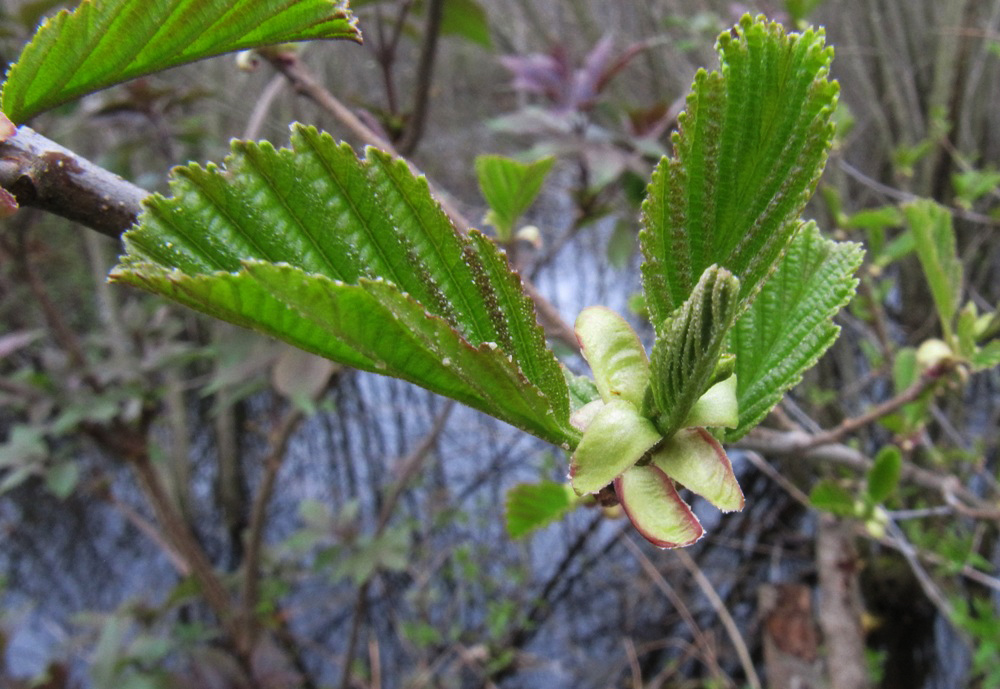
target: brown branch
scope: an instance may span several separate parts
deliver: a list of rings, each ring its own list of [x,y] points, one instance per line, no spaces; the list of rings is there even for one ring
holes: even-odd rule
[[[141,210],[141,201],[148,195],[146,191],[83,158],[25,126],[20,126],[14,136],[0,144],[0,185],[15,196],[19,205],[38,208],[80,223],[105,235],[117,238],[122,232],[133,224]]]
[[[745,456],[754,466],[782,488],[791,497],[806,509],[814,509],[808,496],[767,462],[762,456],[752,451],[746,451]],[[1000,592],[1000,580],[990,576],[968,565],[963,565],[959,572],[966,578],[996,591]],[[857,523],[855,527],[855,536],[866,538],[898,551],[902,551],[903,545],[894,538],[874,536],[863,524]],[[953,564],[936,553],[918,549],[909,544],[920,559],[939,567],[949,567]],[[951,491],[951,501],[955,502],[954,489],[962,487],[954,477],[941,478],[944,491]],[[975,510],[966,516],[980,516],[977,518],[998,518],[995,513],[985,514],[986,508]],[[971,509],[964,505],[960,508],[954,505],[944,508],[950,511],[967,513]]]
[[[738,449],[751,450],[766,456],[792,456],[822,463],[838,463],[866,473],[873,465],[872,460],[857,450],[839,443],[816,445],[812,443],[813,435],[801,430],[779,431],[758,426],[746,436],[732,445]],[[947,481],[952,477],[909,464],[903,463],[901,478],[932,491],[940,493],[947,499],[946,491],[950,491],[967,505],[979,509],[989,509],[995,507],[956,482]]]
[[[926,371],[911,385],[896,396],[877,405],[858,417],[847,418],[831,429],[811,435],[809,441],[800,449],[806,449],[838,442],[848,435],[877,421],[882,418],[919,399],[923,394],[934,386],[944,375],[953,369],[955,364],[951,362],[945,362]]]
[[[263,541],[263,534],[267,512],[277,481],[277,477],[287,452],[288,444],[294,432],[305,417],[304,413],[297,406],[288,410],[269,436],[269,451],[264,463],[264,471],[262,481],[253,502],[247,533],[246,552],[244,566],[241,619],[240,621],[253,644],[259,631],[256,615],[256,610],[259,601],[260,565]]]
[[[340,689],[350,689],[350,682],[353,670],[351,666],[357,651],[362,620],[367,610],[367,596],[373,578],[368,577],[361,585],[358,590],[352,614],[352,621],[348,639],[348,643],[342,666],[339,685]]]
[[[281,74],[287,79],[296,91],[314,102],[348,129],[358,140],[367,145],[373,146],[393,155],[399,155],[393,145],[365,124],[346,106],[318,81],[309,69],[296,54],[285,51],[261,50],[260,54]]]
[[[106,498],[115,508],[119,510],[134,527],[152,541],[170,561],[179,575],[184,577],[190,576],[192,572],[187,560],[179,554],[172,544],[167,541],[152,522],[148,520],[130,505],[119,500],[111,491],[106,491]]]
[[[71,364],[88,386],[99,393],[104,387],[94,374],[80,339],[66,321],[61,311],[56,305],[28,253],[26,245],[26,233],[22,232],[18,234],[17,251],[17,258],[31,293],[42,312],[45,321],[53,337],[66,354]]]
[[[418,61],[414,91],[414,101],[411,113],[402,137],[398,143],[398,148],[401,153],[408,156],[413,154],[424,132],[431,90],[431,83],[438,42],[442,24],[444,0],[429,0],[426,11],[427,15],[420,55]]]
[[[756,671],[748,648],[733,617],[710,581],[692,557],[683,549],[676,549],[674,554],[684,567],[692,576],[700,589],[718,616],[735,649],[746,678],[747,683],[754,689],[761,689],[762,685]]]
[[[394,116],[398,114],[397,102],[392,74],[392,68],[398,53],[398,48],[408,16],[413,5],[412,0],[402,0],[393,25],[390,37],[386,37],[381,7],[375,7],[375,20],[376,34],[378,41],[374,50],[375,58],[379,65],[384,85],[388,112]]]
[[[673,588],[655,565],[637,544],[624,532],[619,534],[619,540],[637,561],[646,575],[660,591],[670,602],[688,627],[691,633],[702,660],[714,678],[721,683],[725,683],[726,676],[719,663],[714,642],[709,639],[697,621],[680,594]]]
[[[376,537],[380,536],[385,530],[399,500],[412,479],[418,472],[426,458],[437,442],[446,425],[454,406],[454,402],[448,399],[437,416],[432,426],[417,446],[400,461],[396,470],[398,476],[384,502],[380,511],[376,528]]]
[[[140,487],[153,508],[154,513],[166,540],[185,563],[200,586],[203,598],[216,616],[241,659],[245,661],[249,659],[251,650],[250,640],[243,633],[235,617],[230,597],[202,547],[195,538],[181,515],[176,509],[149,456],[144,429],[130,429],[119,426],[110,428],[96,426],[86,430],[105,447],[112,449],[126,460],[135,472]]]

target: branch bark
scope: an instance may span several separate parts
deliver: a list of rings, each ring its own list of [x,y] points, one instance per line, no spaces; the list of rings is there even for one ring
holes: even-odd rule
[[[13,194],[20,206],[35,207],[79,223],[108,236],[116,238],[135,222],[141,210],[141,202],[149,192],[96,165],[25,126],[20,126],[15,135],[0,144],[0,186]]]

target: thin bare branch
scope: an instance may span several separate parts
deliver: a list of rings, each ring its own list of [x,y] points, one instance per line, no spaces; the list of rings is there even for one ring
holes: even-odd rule
[[[941,378],[954,368],[954,363],[946,362],[924,372],[914,383],[897,395],[890,399],[878,404],[860,416],[845,419],[835,427],[829,430],[813,434],[808,442],[802,449],[806,449],[838,442],[848,435],[877,421],[882,418],[919,399],[922,395],[933,387]]]
[[[294,432],[305,417],[304,413],[297,407],[289,408],[270,434],[269,441],[269,451],[264,463],[264,471],[261,483],[253,502],[248,528],[243,581],[241,623],[247,627],[251,637],[255,637],[260,629],[256,621],[256,610],[259,600],[260,567],[263,539],[263,533],[269,504],[275,488],[278,474],[286,456],[288,445]]]
[[[903,203],[923,198],[916,194],[898,189],[882,183],[868,176],[842,158],[837,161],[839,167],[849,176],[865,186],[895,201]],[[952,207],[945,207],[955,217],[991,227],[996,226],[1000,223],[996,218],[969,210]]]
[[[620,536],[620,540],[639,563],[643,570],[653,583],[672,604],[691,631],[696,645],[700,650],[700,656],[716,680],[722,682],[726,677],[719,664],[714,646],[707,638],[683,599],[666,580],[654,564],[642,550],[624,531]]]
[[[413,91],[414,101],[404,133],[398,144],[398,148],[401,153],[408,156],[413,154],[423,134],[432,90],[431,83],[444,10],[444,0],[429,0],[426,9],[426,21]]]
[[[683,549],[678,549],[673,552],[681,563],[693,577],[719,617],[736,651],[748,683],[754,689],[762,689],[762,685],[759,677],[756,672],[749,650],[730,612],[710,581],[691,556]]]
[[[851,467],[862,472],[870,471],[873,461],[858,450],[839,443],[816,445],[812,442],[813,435],[800,430],[780,431],[762,427],[758,427],[734,444],[736,448],[755,451],[766,456],[792,456],[822,463],[836,463]],[[940,493],[944,496],[946,491],[950,491],[967,506],[977,509],[996,509],[993,505],[965,488],[956,481],[948,482],[949,476],[922,468],[909,463],[903,463],[901,479],[929,490]]]
[[[180,576],[185,577],[191,575],[191,569],[187,561],[180,555],[172,544],[168,542],[152,522],[147,519],[131,506],[116,498],[109,490],[106,495],[109,502],[124,515],[127,520],[132,523],[134,527],[158,546],[162,553],[166,556]]]
[[[393,145],[369,127],[335,96],[318,81],[311,71],[296,54],[283,51],[260,51],[261,55],[271,64],[273,68],[285,77],[297,92],[313,101],[342,124],[363,144],[373,146],[393,155],[399,155]]]
[[[777,484],[804,507],[811,509],[812,506],[808,496],[773,467],[756,452],[746,451],[745,456],[755,467]],[[910,518],[919,518],[937,516],[948,516],[958,511],[954,506],[941,506],[922,510],[909,510],[890,512],[893,521]],[[1000,591],[1000,580],[990,576],[968,565],[963,565],[960,571],[963,577],[996,591]],[[903,545],[894,538],[875,536],[859,522],[855,529],[854,535],[876,541],[884,546],[901,551]],[[937,554],[916,548],[913,544],[908,544],[918,558],[934,566],[949,567],[954,566]],[[952,485],[945,485],[943,490],[954,490],[956,485],[960,486],[955,478],[951,477],[942,480],[946,482],[952,481]],[[980,514],[986,510],[974,510],[974,514]],[[980,518],[994,518],[992,513]],[[963,505],[964,510],[971,509]]]

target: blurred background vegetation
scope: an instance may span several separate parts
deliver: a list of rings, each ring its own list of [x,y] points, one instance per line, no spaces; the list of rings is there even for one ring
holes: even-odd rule
[[[692,549],[660,552],[634,538],[623,519],[586,509],[517,541],[504,531],[504,493],[519,481],[564,478],[567,461],[560,450],[403,383],[342,369],[268,340],[104,281],[119,244],[58,218],[23,209],[0,228],[0,686],[135,689],[185,687],[1000,687],[1000,376],[988,350],[979,371],[957,361],[943,379],[916,389],[924,367],[950,357],[920,344],[961,331],[983,341],[1000,331],[1000,167],[1000,2],[993,0],[774,0],[770,2],[538,0],[355,0],[366,45],[319,43],[301,47],[305,63],[368,127],[395,142],[474,223],[486,213],[475,177],[475,156],[495,152],[528,160],[556,157],[539,200],[516,233],[497,239],[566,320],[591,303],[627,310],[644,333],[636,250],[639,205],[651,168],[664,153],[695,69],[715,66],[714,39],[745,12],[761,12],[789,27],[824,25],[842,92],[838,142],[809,214],[833,237],[864,242],[868,252],[857,298],[841,317],[842,339],[765,424],[777,433],[833,431],[830,446],[784,449],[771,437],[755,437],[731,454],[748,502],[742,514],[703,514],[709,536]],[[148,189],[164,191],[168,167],[189,161],[222,160],[231,137],[286,141],[289,121],[306,121],[359,145],[336,117],[295,93],[266,63],[230,55],[104,91],[35,119],[34,129]],[[942,314],[927,261],[919,261],[914,226],[927,222],[911,203],[930,198],[948,210],[933,220],[945,224],[963,276],[954,311]],[[12,62],[42,17],[71,2],[5,0],[0,6],[0,60]],[[238,621],[258,629],[251,653],[243,653],[192,572],[200,558],[211,568]],[[189,551],[178,552],[167,529],[189,533]]]

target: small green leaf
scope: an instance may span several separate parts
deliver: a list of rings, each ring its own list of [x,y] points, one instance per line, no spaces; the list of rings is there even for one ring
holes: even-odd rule
[[[634,224],[629,220],[622,218],[617,221],[611,236],[608,241],[606,251],[609,263],[617,270],[625,270],[631,258],[635,251],[637,240]]]
[[[441,31],[443,35],[451,35],[460,37],[486,48],[492,47],[487,13],[480,4],[474,0],[445,0],[443,8]]]
[[[570,472],[573,487],[578,495],[595,493],[606,486],[645,455],[649,450],[661,440],[660,434],[649,420],[642,416],[632,404],[615,398],[603,406],[586,429],[572,457]]]
[[[920,374],[917,361],[916,348],[910,347],[900,348],[896,355],[893,362],[893,381],[896,392],[900,393],[916,382],[917,378]]]
[[[690,508],[680,497],[671,479],[656,466],[648,465],[632,467],[615,480],[615,488],[623,508],[634,526],[648,541],[661,548],[674,548],[693,544],[703,536],[704,531],[699,521]]]
[[[966,209],[971,209],[974,203],[983,196],[995,192],[1000,185],[1000,171],[993,169],[978,170],[970,169],[952,175],[952,181],[958,203]]]
[[[740,282],[727,270],[711,266],[705,271],[689,298],[661,328],[651,356],[651,386],[645,403],[651,407],[644,410],[655,422],[663,437],[669,437],[682,426],[697,402],[711,385],[726,336],[736,316]]]
[[[840,329],[833,322],[833,317],[853,296],[857,281],[853,276],[864,257],[860,246],[852,243],[837,243],[823,238],[812,222],[799,232],[771,278],[764,284],[758,297],[738,321],[732,333],[730,347],[736,358],[738,384],[737,393],[740,418],[739,426],[726,434],[727,441],[735,441],[759,423],[784,395],[836,340]]]
[[[931,395],[925,394],[913,402],[904,405],[898,413],[885,419],[888,423],[887,428],[900,435],[909,435],[924,424],[928,416],[928,410],[932,399]],[[893,362],[893,380],[894,388],[897,394],[901,393],[915,383],[921,372],[918,362],[917,349],[910,347],[906,347],[898,350]]]
[[[970,301],[960,310],[956,321],[955,336],[955,343],[957,347],[957,355],[962,358],[968,359],[977,352],[976,338],[976,327],[979,320],[978,312],[974,302]]]
[[[822,480],[816,484],[810,492],[810,503],[818,509],[832,513],[838,516],[851,517],[856,515],[856,499],[840,485],[830,480]]]
[[[743,510],[744,496],[735,477],[730,460],[721,445],[704,428],[689,428],[677,433],[652,455],[652,463],[669,476],[693,492],[705,498],[722,511],[729,512]]]
[[[581,346],[582,353],[594,372],[596,388],[605,402],[615,399],[622,399],[629,402],[637,408],[641,406],[649,381],[649,365],[646,353],[636,333],[624,319],[612,310],[598,306],[584,309],[579,315],[575,324],[575,331]]]
[[[852,215],[844,221],[843,226],[848,229],[859,229],[874,230],[900,226],[904,220],[898,207],[894,205],[888,205],[877,208],[862,210]]]
[[[994,340],[978,350],[970,359],[973,371],[981,371],[988,370],[1000,365],[1000,340]]]
[[[780,25],[744,16],[732,35],[727,30],[717,41],[722,71],[698,73],[674,139],[674,158],[664,158],[655,171],[643,207],[641,240],[643,285],[652,321],[659,334],[667,317],[686,300],[705,269],[714,263],[740,277],[740,311],[746,305],[772,270],[799,225],[799,217],[823,169],[834,134],[832,119],[838,92],[837,83],[826,80],[833,51],[825,46],[823,30],[787,34]]]
[[[716,427],[735,428],[739,423],[739,414],[737,396],[737,376],[731,375],[709,388],[696,402],[682,425],[686,427]]]
[[[575,508],[578,500],[569,484],[546,481],[533,484],[518,484],[507,493],[505,513],[508,533],[512,539],[519,539],[528,533],[562,517],[566,513]]]
[[[71,495],[78,483],[80,475],[79,467],[77,463],[71,460],[59,462],[45,470],[45,480],[47,489],[55,496],[60,499],[65,499]]]
[[[36,463],[44,459],[49,454],[45,442],[45,433],[40,427],[21,424],[13,426],[6,442],[0,445],[0,468],[14,468]]]
[[[903,208],[906,219],[914,236],[916,250],[938,312],[945,339],[951,342],[954,322],[961,299],[963,272],[955,244],[955,236],[950,212],[933,201],[922,199],[906,204]]]
[[[12,490],[19,486],[38,473],[38,467],[34,465],[25,465],[16,467],[0,475],[0,495]]]
[[[899,482],[902,469],[902,453],[896,446],[890,445],[881,449],[875,459],[874,464],[867,474],[867,494],[872,503],[877,504],[882,502],[892,494]]]
[[[305,414],[312,415],[317,411],[316,401],[326,388],[337,367],[333,362],[296,348],[285,347],[279,354],[271,371],[271,383],[274,390],[286,398]]]
[[[571,372],[568,368],[564,368],[563,370],[569,394],[571,412],[575,412],[587,404],[596,400],[600,400],[600,394],[592,378],[584,376],[578,376]]]
[[[2,110],[14,121],[21,124],[40,112],[90,92],[154,72],[220,54],[269,45],[305,40],[341,38],[361,40],[346,2],[331,0],[182,0],[83,0],[73,12],[63,10],[43,24],[8,72],[2,95]]]
[[[555,158],[550,156],[529,164],[525,164],[499,155],[479,155],[475,161],[475,168],[482,193],[490,208],[486,221],[496,229],[499,240],[505,242],[510,240],[518,220],[537,198],[546,177],[555,162]]]
[[[877,255],[873,257],[873,261],[878,267],[883,268],[906,257],[915,251],[915,241],[912,232],[907,231],[894,238],[885,245]]]

